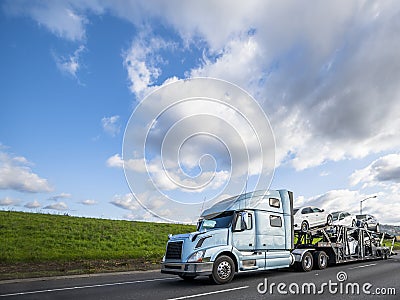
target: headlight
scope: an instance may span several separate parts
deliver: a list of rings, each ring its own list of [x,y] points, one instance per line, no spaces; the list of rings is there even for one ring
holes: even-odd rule
[[[203,257],[205,253],[205,251],[203,250],[199,250],[201,251],[198,251],[194,253],[189,257],[188,262],[202,262]]]

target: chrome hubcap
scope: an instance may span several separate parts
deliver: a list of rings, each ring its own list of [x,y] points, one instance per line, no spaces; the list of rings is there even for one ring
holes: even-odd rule
[[[223,261],[218,265],[217,270],[217,272],[218,276],[222,279],[226,279],[230,276],[231,272],[231,266],[227,261]]]
[[[325,266],[326,264],[326,257],[325,256],[321,256],[320,259],[320,264],[321,266]]]
[[[306,269],[311,268],[311,258],[307,256],[307,258],[306,256],[304,261],[305,263],[305,267],[308,268]]]

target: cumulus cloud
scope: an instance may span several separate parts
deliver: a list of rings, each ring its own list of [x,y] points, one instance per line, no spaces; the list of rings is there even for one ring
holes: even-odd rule
[[[82,45],[77,48],[72,55],[68,55],[67,57],[63,56],[60,56],[56,55],[53,51],[53,57],[56,63],[58,69],[63,73],[73,77],[73,78],[77,78],[77,72],[81,69],[82,65],[80,61],[81,55],[85,49],[86,48]]]
[[[353,187],[361,183],[362,188],[378,186],[390,189],[395,192],[400,191],[400,154],[388,154],[388,155],[378,158],[365,168],[354,171],[350,178],[350,183]]]
[[[21,200],[10,197],[6,197],[1,199],[0,200],[0,206],[15,206],[20,204]]]
[[[129,159],[125,161],[123,160],[121,156],[117,153],[107,159],[106,164],[108,167],[117,168],[124,168],[124,166],[129,170],[140,172],[146,172],[146,168],[143,159]]]
[[[56,201],[60,200],[61,199],[66,199],[71,197],[72,195],[68,193],[60,193],[60,194],[49,197],[47,200]]]
[[[58,203],[54,203],[46,206],[42,209],[58,210],[61,211],[68,210],[68,207],[66,203],[62,202],[56,202]]]
[[[154,194],[149,192],[145,192],[144,194],[138,195],[142,202],[140,204],[137,200],[134,195],[130,193],[122,195],[115,195],[110,203],[118,207],[129,211],[129,213],[125,215],[126,218],[131,219],[158,222],[168,220],[174,220],[174,214],[180,213],[173,209],[169,209],[166,205],[165,199]],[[163,212],[159,215],[151,213],[155,211]],[[143,204],[148,210],[144,209],[141,204]],[[192,220],[187,219],[186,222],[191,222]]]
[[[31,209],[37,208],[41,207],[41,204],[36,200],[34,200],[34,201],[26,203],[24,206],[25,207]]]
[[[104,131],[111,136],[114,137],[118,134],[119,134],[120,130],[119,118],[121,118],[117,115],[113,115],[115,116],[108,117],[104,117],[101,119],[101,123]]]
[[[164,49],[173,48],[175,43],[169,42],[160,37],[155,36],[145,30],[140,34],[138,38],[133,41],[131,47],[123,53],[124,61],[124,65],[127,70],[130,83],[130,90],[141,100],[150,86],[152,86],[161,74],[160,64],[161,65],[166,63],[162,56],[158,54],[159,51]]]
[[[10,0],[2,4],[5,11],[12,15],[25,15],[29,16],[36,21],[39,26],[42,26],[57,36],[72,41],[79,41],[85,39],[85,26],[87,23],[86,17],[78,11],[78,7],[75,6],[73,1],[14,1]]]
[[[91,205],[96,205],[97,203],[97,201],[91,199],[87,199],[82,201],[79,203],[90,206]]]
[[[21,192],[33,193],[44,192],[48,192],[53,191],[47,180],[40,177],[36,174],[32,172],[31,165],[32,165],[25,157],[15,156],[11,154],[4,152],[0,152],[0,189],[6,189],[15,190]]]

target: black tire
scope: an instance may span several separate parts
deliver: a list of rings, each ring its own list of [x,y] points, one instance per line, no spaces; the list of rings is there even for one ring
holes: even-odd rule
[[[364,223],[363,226],[364,229],[368,230],[368,224],[366,223]]]
[[[328,264],[328,257],[324,251],[315,251],[313,254],[313,261],[315,269],[321,270],[326,268]]]
[[[222,255],[216,259],[213,265],[212,275],[211,273],[210,278],[215,284],[224,284],[229,282],[233,279],[235,271],[235,265],[232,259],[228,256]]]
[[[303,221],[301,224],[301,232],[305,233],[306,232],[309,230],[309,225],[307,221]]]
[[[179,277],[186,281],[192,281],[198,276],[194,275],[188,275],[184,274],[186,275],[179,275]]]
[[[331,226],[333,223],[333,219],[332,215],[329,214],[327,217],[327,221],[326,225],[327,225]]]
[[[312,270],[313,266],[313,257],[310,252],[305,252],[302,258],[301,262],[296,262],[295,265],[295,270],[300,271],[307,272]]]
[[[352,227],[356,227],[356,220],[352,220],[351,228]]]
[[[377,223],[375,231],[378,233],[380,232],[380,225],[378,224]]]

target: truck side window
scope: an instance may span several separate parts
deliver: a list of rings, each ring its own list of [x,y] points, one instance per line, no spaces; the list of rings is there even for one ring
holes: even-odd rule
[[[280,208],[280,200],[276,198],[269,198],[269,204],[271,207]]]
[[[282,227],[282,220],[280,216],[278,216],[270,215],[270,226],[273,227]]]
[[[247,223],[247,227],[248,231],[250,228],[251,230],[253,226],[252,215],[251,213],[247,213],[247,217],[248,219]]]

